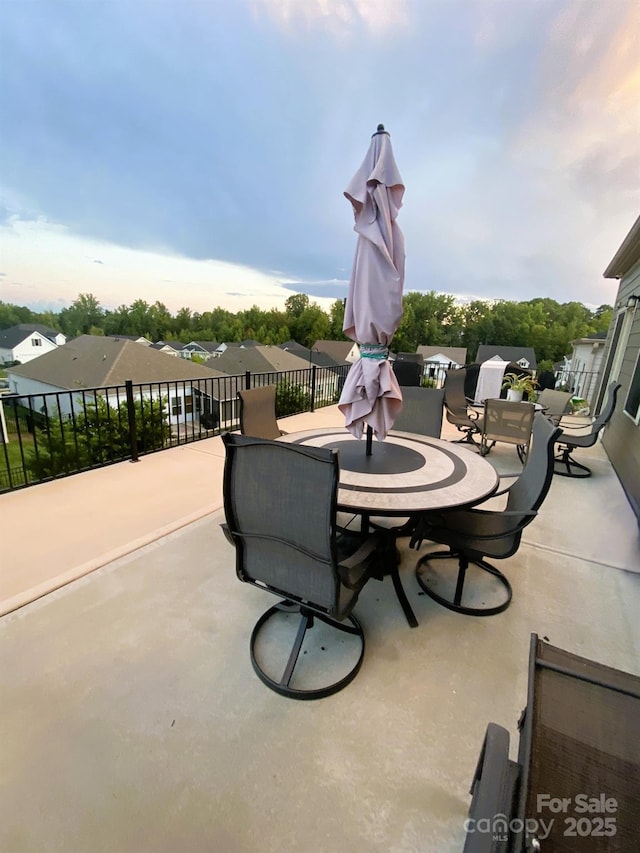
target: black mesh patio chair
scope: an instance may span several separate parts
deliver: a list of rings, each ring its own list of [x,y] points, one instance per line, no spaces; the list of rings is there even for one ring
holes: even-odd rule
[[[238,391],[240,429],[242,434],[261,438],[276,439],[286,433],[279,428],[276,417],[276,386],[268,385]]]
[[[544,414],[558,427],[563,416],[569,412],[570,406],[570,402],[573,396],[571,392],[565,392],[553,389],[545,388],[539,393],[537,401],[542,407]]]
[[[526,402],[514,402],[496,398],[485,400],[481,439],[480,454],[484,457],[498,441],[515,445],[521,462],[525,461],[530,445],[535,409],[534,404]]]
[[[226,451],[223,487],[226,522],[222,529],[236,550],[236,570],[238,578],[282,599],[263,614],[255,625],[250,640],[250,657],[255,672],[264,684],[281,695],[297,699],[316,699],[336,693],[351,682],[361,667],[365,643],[362,628],[352,613],[360,592],[380,560],[380,535],[338,537],[336,523],[337,491],[339,479],[338,452],[325,448],[311,448],[228,433],[223,435]],[[326,685],[327,673],[333,680]]]
[[[470,411],[469,406],[471,402],[465,395],[465,384],[466,372],[464,368],[447,370],[444,385],[444,401],[446,420],[455,426],[464,435],[454,443],[469,443],[477,447],[478,443],[475,437],[481,435],[482,429],[482,420],[477,412]]]
[[[545,643],[534,632],[530,640],[527,704],[517,725],[520,732],[517,760],[510,759],[509,730],[489,722],[471,787],[472,794],[464,853],[522,853],[539,850],[564,852],[582,850],[592,853],[623,853],[636,849],[640,831],[640,810],[637,803],[640,786],[640,740],[637,733],[640,716],[640,677]],[[552,810],[555,804],[562,803],[562,810]]]
[[[537,413],[534,419],[532,446],[523,471],[511,486],[493,496],[507,494],[506,507],[500,511],[477,508],[423,514],[418,520],[411,542],[411,547],[419,547],[424,539],[450,546],[448,551],[429,552],[418,561],[416,569],[417,580],[422,590],[439,603],[459,613],[480,616],[496,614],[506,609],[511,601],[512,591],[508,579],[484,558],[505,559],[516,553],[519,547],[523,529],[533,521],[548,492],[553,474],[553,445],[560,432],[542,413]],[[498,581],[486,596],[485,586],[481,584],[480,595],[472,584],[470,592],[466,586],[467,572],[471,564],[481,570],[478,581],[485,572]],[[431,563],[451,559],[457,562],[457,577],[450,572],[438,572]],[[491,598],[488,604],[483,598]]]
[[[409,432],[439,438],[441,434],[443,414],[444,390],[442,389],[415,387],[405,387],[402,392],[403,400],[403,410],[396,418],[392,430],[397,431]]]
[[[586,478],[592,475],[591,469],[575,460],[571,454],[577,449],[591,447],[596,443],[599,434],[608,424],[615,410],[618,392],[621,386],[619,382],[613,382],[608,386],[607,397],[599,415],[592,424],[589,432],[571,436],[569,431],[572,427],[563,425],[562,432],[557,442],[558,446],[558,453],[555,458],[554,473],[560,476],[579,478]]]
[[[392,368],[399,385],[403,387],[420,386],[423,374],[423,364],[418,362],[396,358],[393,363]]]

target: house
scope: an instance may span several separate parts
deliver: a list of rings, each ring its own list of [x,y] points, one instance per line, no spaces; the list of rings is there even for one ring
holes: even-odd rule
[[[7,364],[17,362],[25,364],[36,358],[54,350],[67,342],[64,334],[56,330],[41,324],[18,324],[0,331],[0,364]]]
[[[7,368],[7,373],[11,392],[19,396],[33,394],[76,391],[86,388],[103,388],[105,399],[117,406],[122,400],[122,387],[128,379],[136,385],[148,385],[148,392],[141,388],[143,396],[158,396],[157,385],[171,383],[166,406],[169,423],[191,421],[195,411],[207,410],[207,401],[199,398],[214,395],[212,390],[205,393],[190,384],[190,380],[204,380],[224,376],[220,372],[201,365],[194,365],[166,355],[149,346],[141,346],[132,340],[125,340],[102,336],[83,335],[25,365]],[[59,404],[61,414],[71,417],[74,408],[81,408],[85,402],[81,393],[75,398],[68,394],[61,394]]]
[[[219,354],[219,349],[221,345],[217,342],[213,341],[190,341],[190,342],[182,346],[181,356],[187,358],[191,358],[194,354],[206,360]]]
[[[603,435],[602,444],[617,474],[640,524],[640,218],[639,216],[604,272],[604,278],[619,280],[612,321],[606,337],[600,375],[600,381],[594,408],[595,414],[600,410],[609,383],[616,379],[621,384],[616,411]]]
[[[497,358],[502,361],[518,364],[522,368],[527,370],[534,371],[538,368],[535,353],[532,347],[484,345],[483,344],[478,347],[476,358],[476,362],[480,364],[493,358]]]
[[[183,354],[183,344],[178,342],[171,342],[160,341],[151,344],[151,348],[157,351],[176,357],[185,357]]]
[[[424,367],[423,372],[426,377],[439,380],[445,376],[444,371],[451,368],[460,368],[466,364],[467,349],[460,347],[445,347],[421,345],[417,347],[417,353],[423,356],[423,361]]]
[[[564,383],[576,396],[591,402],[596,390],[598,373],[600,369],[605,346],[606,333],[597,333],[589,336],[571,341],[572,351],[570,358],[570,369]]]
[[[314,351],[327,353],[340,363],[345,362],[352,363],[360,357],[358,344],[352,341],[341,341],[317,340],[312,347]]]
[[[228,375],[241,375],[248,371],[255,374],[270,373],[281,371],[309,370],[309,362],[294,354],[283,350],[277,346],[264,346],[260,345],[246,348],[237,346],[228,346],[216,359],[216,369]]]
[[[297,356],[309,363],[316,366],[329,368],[346,364],[348,362],[337,360],[327,352],[318,351],[314,348],[310,349],[292,339],[280,345],[280,348]]]

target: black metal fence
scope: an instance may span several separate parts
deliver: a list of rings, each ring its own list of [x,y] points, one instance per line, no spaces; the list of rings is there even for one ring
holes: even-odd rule
[[[7,395],[0,398],[0,493],[13,490],[126,460],[137,461],[141,455],[204,439],[238,427],[237,392],[245,388],[276,384],[276,416],[282,417],[337,403],[349,368],[345,365],[333,367],[312,367],[294,371],[239,375],[167,382],[118,385],[72,391],[25,395]]]

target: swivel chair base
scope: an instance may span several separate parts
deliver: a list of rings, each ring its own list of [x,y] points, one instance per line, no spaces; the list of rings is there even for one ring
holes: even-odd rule
[[[253,668],[257,676],[265,685],[279,694],[293,699],[308,700],[323,698],[338,692],[349,684],[355,677],[360,669],[364,657],[365,643],[363,630],[358,621],[351,615],[345,619],[350,625],[339,622],[295,603],[284,601],[268,609],[260,618],[253,629],[250,641],[250,655]],[[307,631],[313,627],[316,619],[328,625],[334,630],[358,637],[360,641],[358,657],[355,663],[345,675],[329,685],[310,689],[292,687],[291,682]],[[278,614],[289,614],[294,617],[299,614],[299,622],[294,642],[281,678],[272,677],[258,661],[256,653],[256,647],[260,632],[269,621]],[[327,650],[323,644],[318,651],[322,654]]]
[[[451,443],[470,444],[476,449],[480,448],[480,444],[475,440],[474,436],[480,434],[480,432],[470,429],[457,428],[464,433],[463,437],[451,441]]]
[[[586,478],[590,477],[592,473],[591,469],[575,460],[572,456],[569,448],[565,448],[559,455],[555,457],[554,464],[554,474],[561,476],[577,478]]]
[[[451,549],[445,552],[430,552],[421,557],[416,566],[416,577],[418,584],[426,594],[440,604],[456,612],[467,615],[480,616],[488,616],[497,614],[507,609],[511,601],[512,595],[512,588],[506,577],[495,567],[483,559],[471,560],[463,554]],[[467,570],[470,564],[475,566],[491,575],[499,582],[503,589],[497,604],[475,607],[462,604],[464,584]],[[459,565],[458,574],[453,595],[449,597],[442,595],[433,588],[437,583],[437,578],[430,578],[422,567],[431,561],[441,559],[457,559]]]

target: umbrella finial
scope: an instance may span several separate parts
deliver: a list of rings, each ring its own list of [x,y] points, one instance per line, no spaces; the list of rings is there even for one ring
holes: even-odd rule
[[[384,134],[389,135],[388,131],[385,130],[384,126],[381,122],[377,127],[377,131],[371,136],[374,136],[380,134]]]

